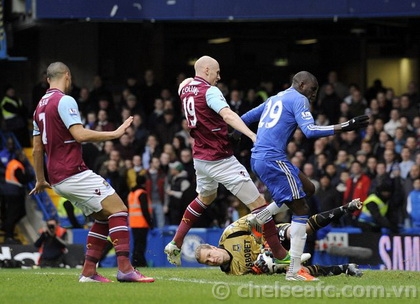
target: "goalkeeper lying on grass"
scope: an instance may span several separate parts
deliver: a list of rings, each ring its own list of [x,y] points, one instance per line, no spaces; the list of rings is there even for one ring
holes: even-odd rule
[[[272,260],[269,249],[263,247],[264,241],[261,237],[257,237],[251,232],[251,228],[247,220],[247,216],[244,216],[231,224],[225,229],[219,241],[219,246],[217,247],[207,244],[202,244],[197,247],[195,253],[196,258],[199,263],[211,266],[220,266],[221,270],[227,274],[240,275],[251,273],[257,274],[266,273],[276,273],[285,272],[288,264],[275,264]],[[348,212],[352,212],[362,208],[362,204],[358,198],[345,205],[331,210],[316,214],[309,218],[306,228],[307,233],[311,234],[341,217]],[[337,275],[343,273],[355,276],[361,276],[362,273],[355,264],[345,264],[347,265],[327,266],[321,266],[317,265],[304,267],[305,271],[313,276],[328,275]],[[290,223],[277,224],[279,237],[283,245],[286,249],[290,247]],[[306,261],[310,258],[310,254],[302,254]]]

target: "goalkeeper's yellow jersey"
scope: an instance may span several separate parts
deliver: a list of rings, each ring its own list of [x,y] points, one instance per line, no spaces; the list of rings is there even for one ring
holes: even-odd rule
[[[231,258],[230,264],[220,266],[222,271],[227,274],[238,275],[243,275],[251,272],[252,267],[263,247],[264,239],[255,237],[251,232],[251,230],[246,220],[247,216],[246,215],[226,227],[219,241],[219,247],[227,250]],[[285,231],[290,225],[290,223],[284,223],[275,225],[281,231],[280,236],[281,242],[289,248],[289,241],[284,237]]]
[[[228,265],[222,265],[221,270],[228,274],[239,275],[246,274],[250,272],[254,262],[257,258],[262,248],[262,239],[257,239],[252,233],[246,221],[246,215],[231,224],[225,229],[219,241],[219,247],[228,251],[231,257],[231,263]]]

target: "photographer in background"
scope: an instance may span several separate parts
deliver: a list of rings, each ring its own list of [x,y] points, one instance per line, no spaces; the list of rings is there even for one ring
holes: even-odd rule
[[[65,255],[67,252],[67,246],[65,241],[67,236],[67,232],[65,228],[60,227],[55,219],[49,219],[46,224],[47,224],[46,228],[42,228],[40,231],[40,236],[34,244],[39,250],[41,254],[38,265],[43,268],[48,267],[57,268],[61,268],[65,266],[64,259]]]

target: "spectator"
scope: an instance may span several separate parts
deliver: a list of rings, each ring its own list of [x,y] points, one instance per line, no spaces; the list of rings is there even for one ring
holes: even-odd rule
[[[8,162],[5,173],[5,183],[3,188],[3,192],[5,203],[5,211],[6,211],[4,224],[5,240],[5,244],[18,244],[21,242],[14,238],[15,228],[18,223],[26,214],[25,199],[26,201],[26,190],[25,192],[26,185],[31,178],[31,177],[26,167],[25,169],[26,158],[23,151],[16,151],[15,158]]]
[[[127,179],[127,183],[128,189],[133,189],[136,185],[136,181],[137,175],[142,175],[146,174],[146,170],[143,168],[142,164],[142,160],[140,155],[134,155],[132,158],[132,168],[128,169],[126,175]]]
[[[111,131],[115,129],[115,124],[112,122],[108,120],[108,114],[107,110],[103,109],[100,109],[97,114],[97,120],[94,126],[94,130],[99,131]]]
[[[184,117],[181,121],[181,129],[177,132],[176,132],[175,136],[181,136],[184,138],[186,147],[187,147],[191,148],[193,144],[193,139],[190,134],[188,126],[187,121]]]
[[[94,110],[98,110],[99,108],[99,100],[102,99],[107,100],[112,107],[113,107],[113,97],[111,91],[108,89],[100,75],[95,75],[92,80],[92,88],[89,93],[90,97],[90,101]]]
[[[328,121],[325,125],[333,124],[337,124],[340,114],[340,106],[342,99],[337,94],[334,88],[334,84],[329,83],[325,85],[323,99],[319,98],[318,103],[318,120],[320,113],[324,113]]]
[[[415,136],[415,133],[412,126],[409,122],[407,117],[405,116],[400,116],[400,120],[399,118],[401,128],[403,129],[405,139],[406,138],[411,136]]]
[[[180,155],[180,160],[185,170],[186,171],[187,171],[189,181],[193,184],[196,182],[196,176],[193,162],[192,151],[190,148],[185,148],[181,150]]]
[[[1,166],[4,174],[5,170],[5,169],[7,165],[10,161],[16,157],[16,150],[15,143],[12,137],[7,137],[6,142],[6,144],[4,148],[0,150],[0,168]]]
[[[337,72],[333,70],[328,73],[327,82],[327,83],[322,86],[319,91],[319,98],[322,99],[324,98],[325,92],[327,85],[328,84],[332,85],[334,89],[335,92],[340,99],[344,99],[349,93],[348,87],[346,85],[339,81]]]
[[[103,147],[96,159],[94,163],[92,168],[91,168],[95,173],[99,174],[102,166],[104,162],[110,159],[110,154],[114,149],[114,142],[110,140],[104,142]]]
[[[376,187],[382,183],[382,181],[389,177],[389,176],[386,171],[386,166],[384,162],[377,162],[375,170],[375,176],[371,181],[369,192],[369,194],[377,192],[376,191]]]
[[[145,113],[145,117],[149,117],[153,110],[153,102],[155,99],[160,97],[161,88],[160,84],[156,81],[154,71],[151,69],[147,69],[144,73],[143,81],[140,86],[140,91],[141,95],[140,98],[143,104],[143,108]]]
[[[395,147],[395,152],[399,154],[404,146],[405,146],[406,140],[404,136],[404,132],[402,128],[400,127],[398,127],[395,131],[394,141]]]
[[[170,172],[169,173],[170,155],[168,153],[164,152],[163,151],[160,155],[159,160],[160,158],[160,168],[166,173],[164,174],[169,174]]]
[[[97,125],[97,116],[96,112],[92,111],[85,114],[85,120],[83,121],[84,127],[88,129],[95,130],[95,129]]]
[[[136,114],[138,114],[142,116],[143,117],[145,117],[144,111],[141,103],[138,102],[138,97],[135,96],[137,95],[131,94],[127,96],[126,101],[125,107],[127,108],[132,116]]]
[[[420,229],[420,178],[416,178],[413,183],[413,190],[408,194],[406,211],[408,216],[409,224],[410,227]]]
[[[383,157],[384,155],[384,160],[387,174],[392,178],[394,178],[395,171],[400,171],[399,163],[397,159],[396,158],[394,150],[390,149],[386,149],[384,152]],[[399,177],[399,172],[398,175]]]
[[[46,227],[42,228],[39,233],[39,238],[35,241],[34,246],[39,249],[39,251],[41,254],[39,259],[38,264],[41,268],[65,268],[65,257],[68,251],[66,242],[67,236],[67,230],[59,225],[55,219],[49,219],[46,223]]]
[[[234,89],[230,91],[230,99],[229,104],[232,110],[238,114],[239,115],[241,115],[245,113],[249,110],[251,109],[250,104],[245,101],[242,100],[242,92],[237,89]]]
[[[325,174],[320,177],[320,187],[314,196],[317,198],[319,206],[319,212],[321,212],[333,209],[342,205],[342,199],[339,193],[336,189],[331,183],[331,179],[329,175]]]
[[[415,116],[419,115],[419,110],[417,106],[411,104],[410,98],[408,95],[404,94],[400,97],[400,101],[401,105],[399,110],[400,114],[400,116],[404,116],[407,117],[409,123],[411,124]]]
[[[179,124],[175,121],[174,112],[173,110],[169,109],[168,109],[164,111],[163,115],[164,121],[160,123],[157,124],[154,129],[159,138],[159,142],[163,145],[167,143],[172,143],[172,140],[175,135],[180,129],[180,128]]]
[[[117,160],[113,159],[111,159],[106,162],[106,172],[102,176],[105,180],[107,182],[113,187],[118,195],[123,199],[124,203],[126,203],[126,201],[122,198],[126,198],[128,193],[128,188],[125,175],[121,174],[119,168]]]
[[[350,201],[359,198],[362,202],[367,198],[369,191],[371,181],[367,175],[363,173],[363,168],[361,164],[357,161],[353,161],[350,168],[350,177],[346,183],[346,188],[343,199],[343,205]],[[356,211],[350,216],[342,217],[342,222],[346,225],[354,225],[355,221],[360,214]]]
[[[320,153],[317,157],[314,169],[315,169],[314,175],[315,179],[320,179],[318,178],[326,173],[325,170],[327,164],[329,163],[328,156],[326,153]]]
[[[365,109],[365,114],[369,115],[372,122],[377,118],[380,118],[384,120],[384,121],[388,119],[388,116],[380,109],[378,100],[375,98],[370,101],[369,107]]]
[[[134,147],[132,140],[132,138],[126,133],[119,138],[118,143],[115,144],[114,149],[118,151],[119,151],[120,155],[123,160],[132,159],[135,154]]]
[[[380,184],[376,187],[376,191],[368,196],[363,202],[363,207],[360,215],[357,224],[363,231],[380,232],[382,228],[388,229],[395,233],[399,232],[398,231],[398,226],[394,223],[390,222],[387,217],[388,209],[388,205],[392,196],[393,190],[393,185],[391,179],[386,179]]]
[[[401,178],[405,179],[408,175],[411,169],[411,168],[415,163],[410,157],[410,152],[408,148],[407,147],[403,147],[400,154],[401,160],[400,164],[399,162],[400,174]]]
[[[333,163],[328,163],[325,167],[325,175],[328,175],[330,179],[330,184],[334,187],[336,187],[340,181],[340,177],[336,167]]]
[[[341,143],[339,147],[340,150],[344,150],[348,152],[347,153],[354,156],[359,149],[360,151],[361,143],[360,137],[356,131],[351,131],[349,132],[341,133],[340,135]]]
[[[165,203],[165,186],[167,175],[161,170],[160,165],[160,161],[158,157],[154,156],[151,160],[150,165],[148,169],[145,174],[147,178],[146,183],[146,190],[149,197],[152,203],[153,215],[154,223],[154,227],[161,228],[165,225],[165,214],[168,213],[168,207]]]
[[[150,168],[149,167],[150,162],[151,158],[155,156],[159,157],[161,153],[161,147],[158,138],[155,134],[149,134],[148,138],[147,136],[146,144],[142,153],[143,167],[146,169]]]
[[[315,179],[315,172],[314,165],[310,163],[305,163],[303,166],[303,171],[302,171],[309,180],[311,181],[315,188],[315,194],[318,189],[319,189],[320,185],[319,181]]]
[[[412,166],[408,175],[407,178],[403,179],[402,182],[402,186],[404,194],[405,194],[404,199],[405,203],[407,200],[408,194],[414,189],[414,185],[413,187],[414,181],[418,178],[420,178],[420,165],[415,164],[415,165]]]
[[[353,162],[354,158],[353,156],[348,154],[346,150],[339,150],[337,154],[337,155],[336,159],[334,163],[337,169],[337,172],[339,172],[350,169],[351,163]]]
[[[79,95],[76,100],[79,107],[79,110],[82,117],[86,117],[86,114],[92,111],[93,112],[97,111],[96,110],[92,105],[90,97],[90,93],[88,88],[86,87],[82,87],[80,90]]]
[[[153,106],[153,110],[148,117],[147,125],[150,130],[154,130],[152,129],[158,124],[164,122],[163,116],[164,108],[164,103],[162,98],[155,98],[154,101]]]
[[[366,163],[366,170],[365,172],[368,177],[373,181],[376,176],[376,167],[378,163],[378,160],[373,156],[369,156]],[[384,170],[385,172],[385,169]]]
[[[133,117],[133,122],[132,127],[134,131],[134,139],[133,144],[135,153],[141,153],[144,149],[148,135],[150,134],[150,132],[145,123],[143,117],[139,114],[134,114]]]
[[[146,179],[144,175],[137,175],[136,180],[136,186],[132,188],[127,197],[129,214],[129,226],[131,229],[131,233],[133,242],[132,265],[135,267],[147,267],[147,262],[145,256],[147,245],[147,238],[149,230],[153,227],[152,218],[152,204],[145,188]]]
[[[123,91],[126,90],[128,90],[128,94],[132,94],[132,95],[136,96],[137,100],[139,98],[141,93],[140,94],[141,87],[140,89],[140,84],[135,74],[133,73],[129,73],[126,78],[126,81],[124,85]],[[127,100],[123,97],[120,99],[125,100]]]
[[[356,152],[356,158],[355,158],[362,166],[364,170],[366,170],[367,164],[367,153],[365,151],[361,150],[360,150]]]
[[[7,131],[12,132],[19,142],[22,147],[31,147],[28,129],[28,114],[27,109],[23,102],[17,95],[14,87],[10,85],[6,85],[3,97],[0,103],[0,108],[1,112],[0,116],[2,119],[3,125],[0,125],[0,129]]]
[[[409,136],[406,138],[405,147],[407,147],[410,153],[410,159],[415,160],[415,157],[418,152],[419,151],[420,151],[417,147],[416,138],[413,136]]]
[[[410,81],[407,87],[407,92],[403,95],[407,95],[409,97],[411,105],[414,106],[416,106],[419,110],[420,102],[420,96],[418,90],[418,86],[416,82],[414,81]]]
[[[366,100],[363,97],[362,92],[357,89],[352,92],[349,107],[349,115],[352,117],[361,115],[365,114],[368,102],[367,104]]]
[[[393,109],[390,113],[390,118],[388,122],[384,124],[384,130],[389,136],[394,137],[396,129],[401,126],[401,122],[399,120],[400,117],[399,112],[397,109]]]
[[[391,139],[391,138],[385,131],[381,131],[379,134],[378,142],[374,145],[373,149],[373,153],[375,157],[377,157],[378,160],[384,160],[383,155],[384,157],[385,146],[387,141]]]
[[[125,161],[121,158],[120,152],[118,150],[112,149],[109,154],[109,159],[104,162],[101,166],[99,171],[99,175],[104,176],[105,176],[107,171],[108,163],[110,160],[115,161],[116,164],[119,172],[120,176],[125,177],[127,169],[125,165]]]
[[[181,158],[180,157],[180,154],[183,149],[187,147],[185,143],[185,139],[183,136],[179,135],[175,135],[173,138],[172,142],[172,146],[175,152],[177,159]]]
[[[170,162],[174,162],[178,160],[179,160],[174,147],[171,143],[165,143],[163,147],[163,152],[169,155],[169,160]]]
[[[186,207],[181,199],[185,191],[189,188],[191,184],[188,180],[188,176],[182,164],[178,161],[169,164],[170,172],[170,176],[169,187],[166,189],[168,210],[169,224],[172,225],[178,225],[182,218],[183,213]]]
[[[385,92],[386,90],[386,89],[382,84],[382,80],[380,79],[375,79],[372,86],[370,86],[367,90],[365,94],[365,97],[368,102],[374,98],[376,97],[378,92]]]

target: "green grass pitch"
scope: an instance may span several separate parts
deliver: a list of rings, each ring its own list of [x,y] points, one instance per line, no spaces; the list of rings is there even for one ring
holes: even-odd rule
[[[285,281],[284,275],[265,275],[227,276],[216,268],[177,268],[146,268],[141,270],[145,275],[152,276],[157,280],[153,283],[119,283],[115,281],[116,268],[105,268],[99,269],[100,273],[116,282],[110,283],[78,283],[79,269],[0,269],[0,303],[6,304],[37,303],[47,304],[84,303],[124,304],[129,303],[143,303],[147,304],[158,303],[253,303],[257,302],[284,303],[330,303],[350,303],[354,301],[373,304],[378,303],[419,303],[420,281],[420,272],[366,270],[361,278],[342,276],[321,277],[319,282],[289,282]]]

